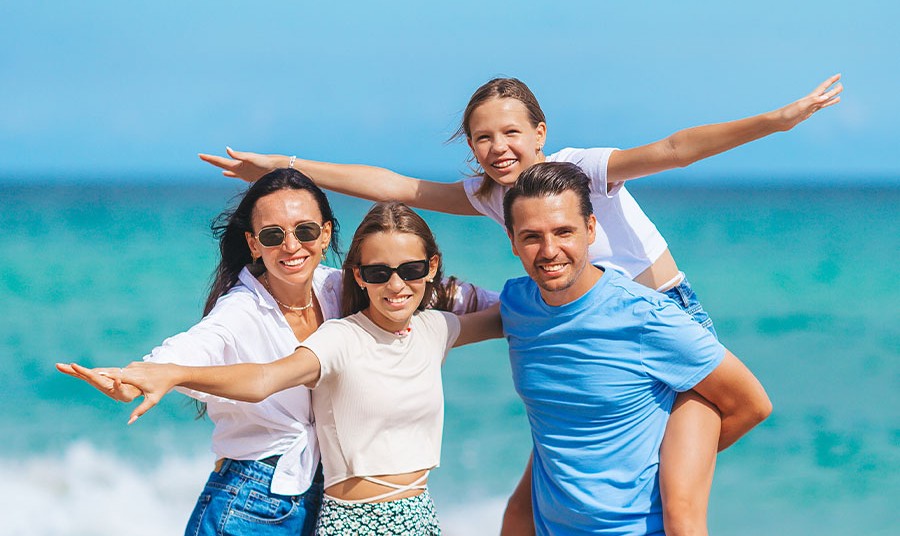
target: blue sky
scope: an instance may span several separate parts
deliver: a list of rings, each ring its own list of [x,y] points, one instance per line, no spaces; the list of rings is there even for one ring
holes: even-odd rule
[[[704,181],[742,181],[793,176],[818,181],[864,178],[898,184],[900,157],[897,141],[900,40],[893,36],[900,6],[879,2],[637,2],[454,1],[437,5],[427,2],[190,1],[88,2],[2,2],[0,9],[0,179],[45,178],[64,179],[215,181],[216,173],[196,158],[196,152],[222,152],[226,144],[239,149],[293,154],[312,159],[376,164],[435,179],[453,179],[465,168],[466,146],[442,143],[453,132],[471,91],[494,75],[517,76],[530,85],[549,117],[549,149],[567,146],[636,146],[697,124],[727,120],[770,110],[802,96],[835,71],[844,74],[844,101],[794,129],[665,176]]]

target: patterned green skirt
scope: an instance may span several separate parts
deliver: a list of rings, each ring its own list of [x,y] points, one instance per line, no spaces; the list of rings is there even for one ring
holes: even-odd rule
[[[427,491],[415,496],[391,501],[372,503],[348,503],[325,496],[322,505],[315,533],[320,536],[346,535],[361,536],[412,535],[417,536],[441,536],[441,531],[432,499]]]

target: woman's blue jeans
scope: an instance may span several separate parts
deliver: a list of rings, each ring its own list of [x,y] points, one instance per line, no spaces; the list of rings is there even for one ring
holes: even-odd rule
[[[249,535],[260,536],[313,535],[323,495],[323,481],[320,467],[310,488],[303,494],[295,496],[276,495],[270,492],[270,488],[274,467],[262,461],[244,461],[225,459],[218,471],[212,472],[196,504],[186,529],[185,536],[238,536]]]

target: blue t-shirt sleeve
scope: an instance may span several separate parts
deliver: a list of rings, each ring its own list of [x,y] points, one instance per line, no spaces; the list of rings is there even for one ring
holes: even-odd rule
[[[534,303],[529,303],[525,296],[527,285],[524,278],[515,278],[506,281],[499,297],[500,305],[500,312],[504,336],[508,338],[516,334],[521,335],[523,331],[528,332],[528,320],[533,320],[533,313],[528,306]]]
[[[724,357],[725,349],[711,333],[702,327],[673,303],[663,301],[648,310],[641,336],[641,363],[650,376],[664,383],[676,391],[681,392],[689,390],[701,381],[719,365]]]

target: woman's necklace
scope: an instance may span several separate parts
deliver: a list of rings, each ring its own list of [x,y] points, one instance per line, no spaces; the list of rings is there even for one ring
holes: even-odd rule
[[[263,274],[265,281],[265,285],[270,294],[276,302],[278,304],[288,310],[295,313],[299,313],[308,309],[313,306],[312,292],[310,289],[309,301],[306,305],[300,306],[293,306],[283,303],[275,296],[269,281],[267,272]]]

